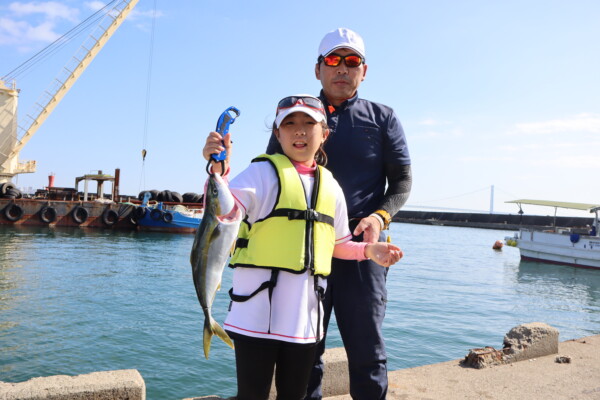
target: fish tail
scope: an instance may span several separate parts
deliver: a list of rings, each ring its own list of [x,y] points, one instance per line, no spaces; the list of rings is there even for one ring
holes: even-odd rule
[[[234,345],[231,339],[223,328],[214,320],[211,321],[212,325],[213,333],[215,334],[221,339],[229,346],[233,349]]]
[[[211,340],[214,333],[213,332],[211,328],[211,323],[209,322],[213,319],[212,318],[209,318],[205,319],[203,335],[203,346],[205,358],[208,359],[210,350]]]
[[[225,331],[212,317],[205,319],[204,332],[203,339],[203,343],[205,358],[208,359],[209,357],[210,348],[212,336],[216,334],[216,335],[232,348],[235,348],[231,339]]]

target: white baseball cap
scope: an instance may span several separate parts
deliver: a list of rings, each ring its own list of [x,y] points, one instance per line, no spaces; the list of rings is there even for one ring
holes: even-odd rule
[[[365,56],[365,48],[363,38],[352,30],[345,28],[339,28],[326,34],[323,38],[319,46],[319,56],[326,56],[335,50],[341,48],[348,48],[356,51],[364,60]]]
[[[296,112],[302,112],[308,115],[318,122],[326,121],[326,116],[323,104],[319,99],[311,95],[305,94],[299,94],[297,95],[289,96],[284,98],[278,103],[275,122],[276,128],[279,128],[282,121],[289,115]]]

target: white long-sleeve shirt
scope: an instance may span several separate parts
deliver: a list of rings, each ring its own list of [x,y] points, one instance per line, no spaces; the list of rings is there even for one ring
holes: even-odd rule
[[[273,339],[297,343],[314,343],[317,339],[317,322],[321,325],[319,331],[323,337],[322,314],[321,310],[321,321],[317,321],[319,304],[315,291],[314,277],[308,271],[298,274],[280,270],[270,303],[267,290],[263,290],[245,302],[232,302],[231,308],[224,324],[227,330],[251,337]],[[258,220],[266,217],[274,208],[279,184],[275,170],[269,162],[254,162],[231,181],[229,186],[238,206],[248,218],[251,224]],[[237,295],[248,295],[255,291],[261,284],[271,279],[271,269],[236,267],[233,274],[233,293]],[[348,226],[347,210],[343,192],[337,183],[330,189],[335,192],[336,206],[334,221],[336,244],[344,243],[350,240],[351,236]],[[306,173],[299,173],[300,178],[305,189],[308,205],[314,183],[314,177]],[[326,279],[318,278],[320,287],[326,288]],[[300,171],[307,172],[308,168],[297,167]]]

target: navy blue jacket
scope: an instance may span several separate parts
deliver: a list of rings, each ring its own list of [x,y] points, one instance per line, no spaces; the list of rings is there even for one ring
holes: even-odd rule
[[[383,200],[386,187],[385,164],[406,165],[411,163],[405,136],[400,122],[392,109],[384,105],[361,99],[356,95],[336,108],[330,105],[321,90],[320,98],[326,109],[330,134],[324,148],[328,158],[326,168],[331,171],[343,190],[347,204],[349,218],[364,218],[379,208]],[[282,152],[277,139],[272,135],[266,153]]]

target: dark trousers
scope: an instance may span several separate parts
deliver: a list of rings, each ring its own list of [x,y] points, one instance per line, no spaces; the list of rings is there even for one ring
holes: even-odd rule
[[[278,400],[300,400],[304,398],[310,374],[311,368],[315,358],[316,344],[297,344],[274,340],[250,338],[232,333],[235,348],[238,389],[237,400],[268,400],[273,374],[275,369],[275,383]]]
[[[350,385],[350,394],[354,400],[382,400],[386,398],[388,384],[387,373],[387,358],[381,329],[385,313],[387,298],[386,281],[387,269],[369,260],[360,262],[334,259],[325,296],[324,305],[325,311],[324,322],[327,327],[333,308],[339,330],[348,358]],[[321,340],[318,346],[315,364],[311,373],[306,400],[322,400],[321,384],[324,370],[322,358],[325,348],[325,340]]]

